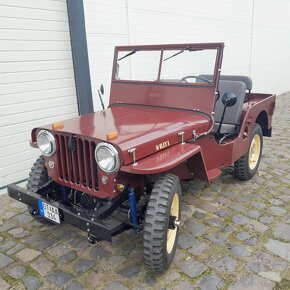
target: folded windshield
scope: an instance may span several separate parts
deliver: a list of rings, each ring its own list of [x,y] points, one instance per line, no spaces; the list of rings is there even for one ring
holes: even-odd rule
[[[217,53],[217,49],[199,49],[185,48],[183,49],[151,50],[145,50],[119,51],[117,57],[117,63],[115,67],[115,80],[122,81],[136,81],[159,82],[199,84],[208,85],[209,81],[203,78],[202,75],[213,75],[215,67]]]

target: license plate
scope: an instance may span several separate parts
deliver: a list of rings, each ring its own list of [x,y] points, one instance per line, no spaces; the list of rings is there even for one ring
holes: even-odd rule
[[[40,215],[50,220],[59,224],[60,224],[60,219],[59,212],[58,208],[40,200],[38,200],[38,204],[39,210]]]

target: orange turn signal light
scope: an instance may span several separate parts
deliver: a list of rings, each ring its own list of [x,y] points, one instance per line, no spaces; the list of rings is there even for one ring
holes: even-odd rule
[[[110,132],[110,133],[106,135],[107,139],[107,140],[111,140],[117,138],[118,136],[118,132],[116,131],[112,131],[114,132]]]
[[[125,186],[122,184],[117,184],[117,187],[118,191],[122,192],[123,190],[124,192]]]
[[[63,122],[55,122],[52,124],[52,128],[55,130],[56,129],[60,129],[64,127],[64,126]]]

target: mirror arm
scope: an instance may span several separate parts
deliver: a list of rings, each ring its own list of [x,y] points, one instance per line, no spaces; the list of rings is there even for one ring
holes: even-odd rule
[[[221,128],[224,121],[224,118],[227,107],[231,107],[235,105],[237,101],[237,97],[234,93],[230,92],[228,92],[224,94],[222,98],[222,103],[224,104],[224,108],[222,114],[220,123],[218,129],[216,133],[220,135]]]
[[[98,88],[98,93],[101,104],[103,110],[105,110],[104,104],[102,98],[101,94],[103,90],[101,92]]]
[[[227,105],[225,105],[223,111],[221,118],[221,120],[219,126],[217,130],[217,134],[220,134],[220,132],[224,119],[225,114],[227,107]]]

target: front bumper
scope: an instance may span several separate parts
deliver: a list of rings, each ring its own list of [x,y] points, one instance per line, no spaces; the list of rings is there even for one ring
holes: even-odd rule
[[[100,240],[104,240],[111,241],[113,236],[126,230],[129,228],[129,225],[119,220],[112,217],[112,216],[102,220],[97,220],[93,221],[89,219],[80,213],[74,213],[70,207],[60,202],[51,200],[45,197],[39,195],[33,192],[29,191],[14,184],[8,186],[8,195],[12,198],[25,204],[35,209],[38,209],[38,200],[40,200],[50,204],[58,208],[60,213],[61,221],[62,222],[70,224],[83,230]]]

